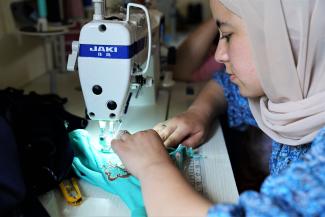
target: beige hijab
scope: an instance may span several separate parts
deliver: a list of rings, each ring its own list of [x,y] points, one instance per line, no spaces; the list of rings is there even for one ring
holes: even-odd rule
[[[319,130],[325,126],[325,0],[220,0],[227,8],[242,18],[246,24],[258,73],[266,96],[254,99],[249,99],[250,108],[260,128],[268,135],[277,142],[295,146],[311,142]]]

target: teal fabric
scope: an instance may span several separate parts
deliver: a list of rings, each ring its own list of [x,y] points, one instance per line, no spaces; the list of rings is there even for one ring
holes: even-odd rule
[[[174,162],[177,167],[181,170],[183,170],[185,167],[184,163],[185,165],[186,160],[192,158],[200,156],[191,148],[181,145],[179,145],[176,149],[174,148],[167,148],[167,150],[170,156]]]
[[[104,153],[96,150],[96,145],[94,141],[91,141],[89,134],[86,130],[79,129],[69,133],[70,140],[74,150],[75,155],[72,166],[76,174],[81,178],[88,182],[120,197],[129,208],[133,217],[145,217],[146,213],[142,196],[140,184],[137,178],[129,174],[125,169],[117,155],[113,152]],[[195,157],[195,152],[190,148],[180,145],[177,149],[169,148],[168,151],[171,157],[179,169],[183,170],[185,160],[192,157]]]

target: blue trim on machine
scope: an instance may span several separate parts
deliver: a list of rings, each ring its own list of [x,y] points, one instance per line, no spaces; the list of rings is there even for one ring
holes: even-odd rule
[[[146,37],[144,37],[139,40],[135,42],[131,45],[104,45],[84,44],[80,44],[79,52],[79,56],[82,57],[102,58],[111,59],[129,59],[144,49],[146,41]]]

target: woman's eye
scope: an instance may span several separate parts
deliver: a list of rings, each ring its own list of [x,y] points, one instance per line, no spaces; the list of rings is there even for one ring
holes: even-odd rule
[[[226,41],[229,42],[232,34],[231,33],[227,34],[222,33],[220,39],[220,40],[224,39],[228,40]]]

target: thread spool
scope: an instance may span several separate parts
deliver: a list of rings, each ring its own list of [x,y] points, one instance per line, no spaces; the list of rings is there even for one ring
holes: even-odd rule
[[[46,18],[47,16],[47,4],[46,0],[38,0],[37,3],[38,9],[38,13],[40,18]]]

